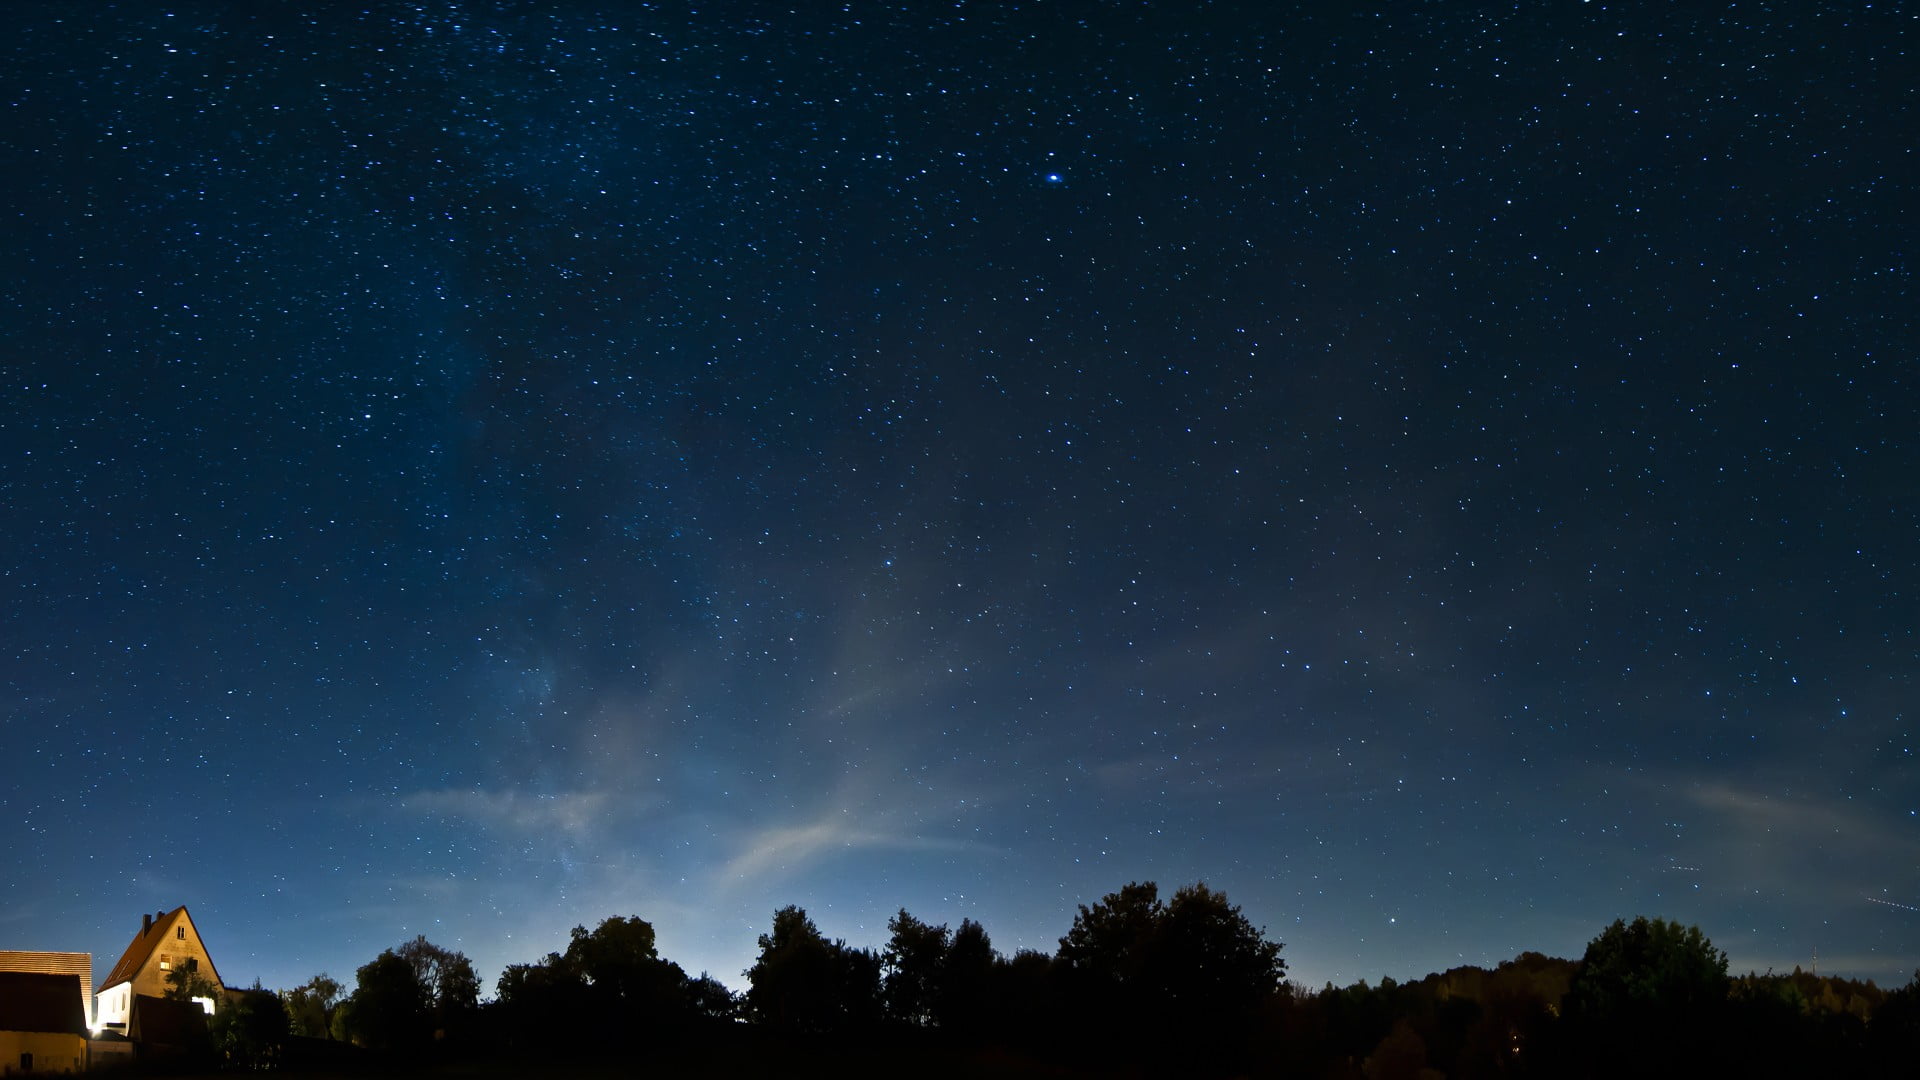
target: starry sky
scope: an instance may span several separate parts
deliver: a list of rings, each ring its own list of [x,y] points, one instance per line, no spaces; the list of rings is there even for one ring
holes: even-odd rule
[[[1920,460],[1913,251],[1916,16],[1896,5],[1053,3],[16,3],[0,19],[0,947],[90,950],[102,975],[150,911],[188,904],[226,982],[288,986],[419,934],[472,956],[485,981],[615,913],[652,920],[665,956],[738,986],[776,906],[802,904],[829,935],[879,946],[890,913],[983,921],[999,949],[1054,948],[1077,906],[1138,878],[1224,888],[1310,985],[1498,962],[1528,948],[1573,957],[1610,920],[1647,913],[1699,924],[1742,971],[1802,965],[1899,984],[1920,964],[1920,768],[1915,761]]]

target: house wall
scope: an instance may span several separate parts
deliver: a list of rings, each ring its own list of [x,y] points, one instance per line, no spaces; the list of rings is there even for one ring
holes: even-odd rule
[[[173,970],[192,969],[215,985],[220,985],[220,980],[196,931],[187,918],[179,917],[167,928],[151,954],[133,980],[134,993],[163,996],[169,988],[167,977]]]
[[[59,1073],[73,1073],[84,1071],[87,1061],[87,1040],[81,1035],[54,1033],[0,1031],[0,1076],[24,1075],[22,1068],[22,1054],[32,1054],[32,1074]]]
[[[98,997],[97,1026],[104,1027],[109,1024],[119,1024],[122,1032],[129,1019],[132,1000],[131,983],[122,982],[103,989]]]
[[[131,1064],[134,1060],[132,1043],[124,1038],[88,1040],[88,1069],[112,1068]]]

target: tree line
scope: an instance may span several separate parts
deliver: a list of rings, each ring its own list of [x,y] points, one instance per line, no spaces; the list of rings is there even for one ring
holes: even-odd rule
[[[1195,883],[1164,897],[1147,881],[1128,885],[1079,910],[1055,951],[998,952],[981,923],[931,924],[902,909],[888,923],[889,939],[878,950],[827,937],[798,905],[776,910],[740,995],[704,973],[694,977],[658,953],[653,927],[638,916],[617,916],[573,929],[564,950],[503,970],[489,999],[466,956],[416,936],[357,969],[351,989],[324,973],[291,990],[230,992],[210,1024],[211,1052],[229,1068],[266,1068],[299,1062],[487,1057],[549,1065],[646,1056],[657,1065],[746,1074],[808,1062],[846,1074],[1257,1075],[1365,1078],[1751,1074],[1907,1076],[1920,1056],[1920,974],[1900,990],[1800,972],[1729,977],[1726,956],[1697,928],[1645,917],[1606,926],[1577,962],[1527,952],[1490,970],[1467,965],[1411,982],[1312,989],[1287,981],[1282,949],[1219,892]]]

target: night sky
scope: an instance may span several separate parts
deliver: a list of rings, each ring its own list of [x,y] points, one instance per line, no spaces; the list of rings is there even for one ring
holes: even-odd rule
[[[1645,913],[1699,924],[1741,971],[1809,965],[1898,985],[1920,964],[1920,376],[1913,264],[1920,151],[1915,16],[1898,5],[1004,3],[410,4],[13,3],[0,32],[0,947],[89,950],[103,974],[150,911],[188,904],[227,983],[283,986],[352,969],[417,933],[471,956],[485,981],[612,914],[653,921],[663,955],[738,987],[776,906],[800,903],[829,935],[880,946],[891,913],[983,921],[999,949],[1054,948],[1077,906],[1138,878],[1224,888],[1311,986],[1580,950],[1610,920]]]

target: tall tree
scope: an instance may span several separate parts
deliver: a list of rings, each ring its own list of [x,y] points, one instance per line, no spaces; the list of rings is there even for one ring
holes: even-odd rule
[[[182,967],[174,967],[165,977],[166,986],[161,995],[167,999],[181,1001],[204,999],[214,1002],[217,1008],[223,997],[222,988],[207,977],[197,971]]]
[[[1218,1054],[1237,1053],[1228,1036],[1246,1032],[1251,1015],[1271,1002],[1283,984],[1285,965],[1279,955],[1282,945],[1268,940],[1225,896],[1199,883],[1178,890],[1170,904],[1161,904],[1155,883],[1131,883],[1092,906],[1082,906],[1069,932],[1061,939],[1058,959],[1082,1027],[1094,1033],[1122,1031],[1164,1039],[1177,1034],[1211,1045]]]
[[[1281,943],[1269,941],[1224,894],[1197,882],[1178,890],[1160,917],[1151,967],[1154,987],[1166,995],[1176,1011],[1196,1015],[1242,1015],[1266,1002],[1284,983],[1285,964],[1280,958]]]
[[[950,933],[945,925],[934,926],[917,919],[903,908],[889,922],[890,939],[882,955],[884,1004],[889,1019],[912,1026],[926,1026],[934,1022],[936,998],[949,945]]]
[[[323,971],[299,986],[281,993],[283,1004],[289,1017],[291,1033],[303,1037],[325,1039],[331,1038],[332,1019],[345,988]]]
[[[1154,882],[1133,882],[1108,895],[1092,906],[1081,905],[1071,928],[1059,941],[1058,959],[1067,970],[1104,983],[1127,985],[1139,979],[1164,909],[1158,900],[1158,888]]]
[[[1566,1011],[1572,1015],[1608,1020],[1645,1014],[1693,1012],[1726,1001],[1730,986],[1725,953],[1713,946],[1697,926],[1685,926],[1663,919],[1640,916],[1630,924],[1618,919],[1589,943],[1568,993]]]
[[[954,932],[942,966],[937,1003],[938,1020],[943,1028],[976,1034],[987,1026],[991,1018],[992,986],[999,958],[984,927],[971,919],[963,919],[959,928]]]
[[[391,950],[410,967],[428,1011],[438,1025],[444,1027],[451,1019],[471,1012],[477,1007],[479,980],[471,963],[463,953],[435,945],[421,935]]]
[[[842,1031],[871,1024],[880,1017],[880,956],[868,950],[851,948],[842,940],[827,941],[803,909],[791,905],[775,912],[772,931],[757,938],[761,953],[747,973],[750,983],[746,999],[750,1017],[769,1026],[804,1032]]]
[[[494,1015],[498,1017],[501,1035],[511,1044],[524,1048],[549,1045],[552,1032],[579,1024],[588,1011],[588,991],[583,977],[569,967],[558,953],[550,953],[541,963],[508,965],[498,977]]]
[[[413,965],[390,948],[356,971],[356,990],[336,1013],[336,1024],[354,1044],[385,1051],[404,1050],[427,1042],[432,1033],[430,1004]]]
[[[1589,943],[1563,1004],[1568,1040],[1558,1048],[1562,1057],[1556,1071],[1569,1075],[1640,1075],[1654,1069],[1681,1076],[1711,1072],[1729,1022],[1727,958],[1697,927],[1641,916],[1630,924],[1618,919]]]
[[[619,973],[643,967],[658,960],[655,931],[651,924],[638,917],[613,916],[604,920],[591,932],[583,926],[575,926],[570,933],[569,945],[564,956],[565,961],[579,970],[591,981],[604,981],[617,978]]]
[[[1155,883],[1131,883],[1092,907],[1082,906],[1071,929],[1060,941],[1059,960],[1070,969],[1112,984],[1138,987],[1176,999],[1192,999],[1211,1009],[1231,1003],[1257,1003],[1278,990],[1284,980],[1285,964],[1279,955],[1282,944],[1270,941],[1222,894],[1199,882],[1178,890],[1170,904],[1161,904]]]
[[[651,1018],[683,1010],[686,975],[677,965],[658,957],[653,927],[641,918],[616,916],[603,920],[592,932],[581,926],[573,927],[568,948],[558,963],[584,981],[596,1008],[604,1021],[630,1023],[639,1018]]]

